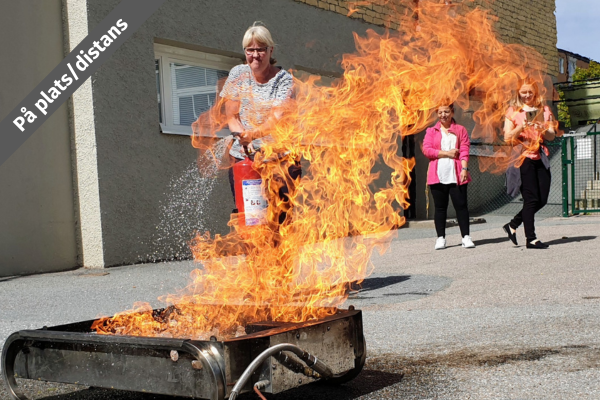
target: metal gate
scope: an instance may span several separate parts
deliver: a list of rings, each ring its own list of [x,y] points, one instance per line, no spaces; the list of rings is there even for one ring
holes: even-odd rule
[[[562,143],[562,165],[563,217],[579,214],[600,212],[600,166],[599,162],[600,140],[600,121],[594,124],[581,127],[564,135]]]

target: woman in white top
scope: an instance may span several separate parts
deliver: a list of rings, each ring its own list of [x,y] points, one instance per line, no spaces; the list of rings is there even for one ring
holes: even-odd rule
[[[448,205],[450,197],[456,211],[462,238],[462,247],[471,248],[475,247],[470,236],[469,227],[469,216],[467,200],[467,187],[471,179],[468,169],[470,142],[466,128],[457,124],[453,117],[455,108],[451,104],[437,107],[438,121],[436,125],[427,129],[423,144],[423,154],[430,159],[427,181],[433,197],[435,208],[434,221],[438,238],[435,245],[436,250],[446,248],[445,231]]]
[[[277,61],[272,57],[275,44],[268,29],[259,22],[255,22],[245,33],[242,42],[246,58],[246,63],[235,67],[231,70],[222,90],[219,96],[227,99],[225,106],[229,129],[234,135],[235,139],[229,151],[231,164],[241,161],[246,157],[244,145],[252,151],[258,150],[266,143],[272,143],[273,139],[269,133],[277,121],[282,115],[284,103],[292,96],[293,79],[290,73],[275,65]],[[289,187],[286,183],[295,181],[301,174],[300,163],[290,163],[287,176],[279,178],[278,196],[284,203],[288,202]],[[230,167],[229,176],[232,193],[235,200],[235,188],[233,178],[233,169]],[[278,216],[279,224],[285,220],[286,215],[285,210]]]

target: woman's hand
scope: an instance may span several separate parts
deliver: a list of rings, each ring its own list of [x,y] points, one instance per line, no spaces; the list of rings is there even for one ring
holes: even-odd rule
[[[530,125],[532,125],[533,124],[527,121],[524,121],[521,125],[517,125],[517,126],[514,132],[515,133],[514,137],[515,139],[519,137]]]
[[[253,137],[253,131],[244,131],[240,133],[239,138],[240,144],[244,146],[249,146],[254,138]]]
[[[461,183],[463,183],[467,181],[468,177],[468,171],[464,169],[462,169],[460,173],[460,179]]]
[[[517,126],[517,127],[515,130],[515,132],[514,139],[518,138],[527,128],[527,127],[531,125],[528,121],[524,121],[523,124]]]
[[[458,158],[460,153],[458,149],[450,149],[452,150],[444,151],[440,151],[438,155],[438,158],[447,158],[456,159]]]

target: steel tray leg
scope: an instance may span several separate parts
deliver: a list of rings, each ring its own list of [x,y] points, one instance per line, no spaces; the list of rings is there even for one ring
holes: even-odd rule
[[[10,336],[5,343],[2,353],[2,372],[4,380],[6,383],[9,393],[14,400],[28,400],[28,398],[18,387],[15,377],[14,366],[16,358],[21,351],[25,346],[25,342],[17,332]]]
[[[213,382],[211,400],[221,400],[225,399],[227,389],[225,371],[225,364],[219,352],[215,347],[205,343],[197,343],[185,342],[183,348],[189,353],[195,356],[197,360],[201,361],[210,372]]]

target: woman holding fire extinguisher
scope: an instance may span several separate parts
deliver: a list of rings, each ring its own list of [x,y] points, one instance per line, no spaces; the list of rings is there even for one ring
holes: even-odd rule
[[[280,67],[275,66],[276,60],[272,57],[275,44],[268,29],[259,22],[255,22],[245,33],[242,42],[246,58],[246,63],[235,67],[231,70],[222,90],[220,96],[227,99],[225,106],[229,129],[233,133],[234,139],[229,151],[230,160],[233,165],[244,161],[246,157],[273,139],[268,133],[282,114],[282,105],[292,96],[293,77]],[[278,194],[285,204],[288,200],[289,189],[282,178]],[[299,163],[294,163],[289,168],[290,179],[294,180],[301,175],[301,169]],[[229,178],[232,192],[235,202],[236,194],[236,188],[233,168],[229,169]],[[279,224],[285,222],[286,214],[284,209],[277,218]]]

